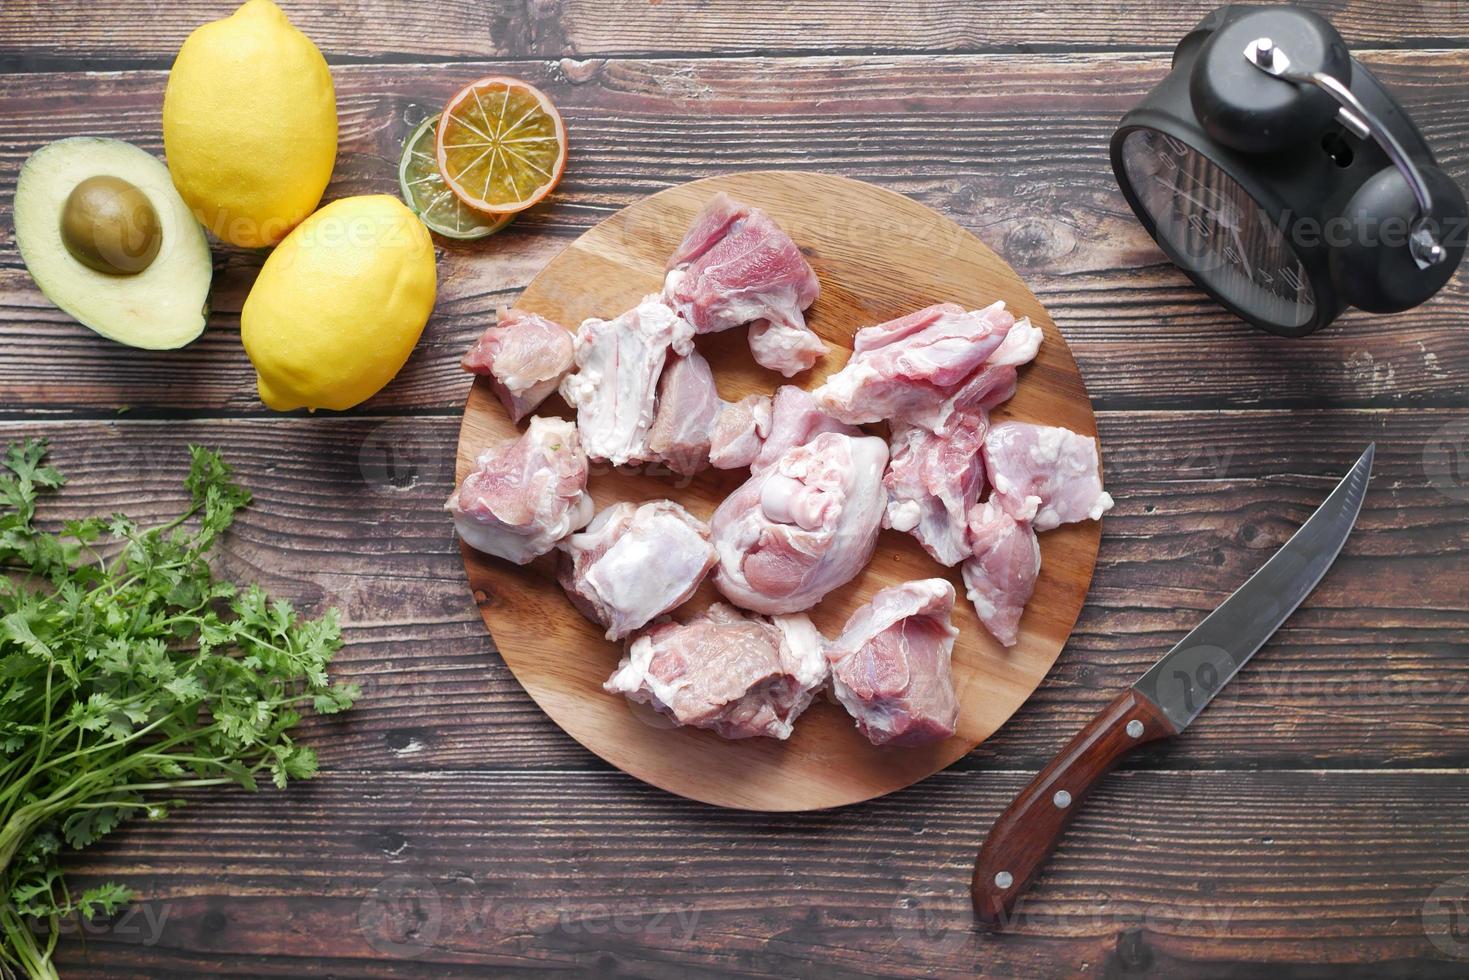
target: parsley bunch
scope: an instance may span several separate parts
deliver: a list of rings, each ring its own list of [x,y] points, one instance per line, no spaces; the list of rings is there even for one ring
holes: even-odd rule
[[[45,442],[11,444],[0,467],[0,741],[0,973],[55,977],[51,959],[63,917],[110,915],[132,898],[129,889],[112,883],[71,895],[58,862],[62,847],[83,848],[138,814],[157,820],[182,801],[168,795],[184,788],[236,784],[251,790],[266,773],[278,788],[316,773],[316,756],[289,736],[305,704],[327,714],[349,708],[358,691],[329,681],[326,667],[342,643],[334,611],[317,620],[302,619],[286,601],[271,602],[259,588],[215,580],[208,561],[212,548],[250,498],[217,453],[191,446],[187,511],[163,526],[143,529],[122,514],[68,522],[55,534],[35,527],[37,496],[64,484],[60,472],[44,464]]]

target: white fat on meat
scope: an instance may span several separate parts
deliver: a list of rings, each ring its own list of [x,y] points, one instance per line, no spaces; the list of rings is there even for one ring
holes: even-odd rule
[[[626,501],[600,511],[584,531],[571,536],[559,545],[558,579],[573,604],[590,620],[606,628],[606,639],[618,640],[681,604],[692,596],[716,560],[709,527],[672,501],[659,500],[637,505]]]
[[[668,261],[664,292],[667,302],[702,335],[750,324],[749,343],[757,362],[788,377],[810,368],[827,347],[806,325],[803,312],[819,296],[818,278],[793,241],[767,214],[721,193],[714,196],[692,222],[683,240]]]
[[[974,506],[967,519],[972,556],[960,566],[968,597],[985,627],[999,642],[1008,647],[1018,642],[1020,620],[1034,589],[1041,565],[1041,553],[1036,535],[1029,522],[1017,520],[993,500]]]
[[[518,423],[553,393],[574,364],[574,339],[572,333],[559,324],[533,313],[512,309],[501,314],[496,324],[488,328],[464,356],[460,365],[466,370],[488,378],[493,389],[514,422]]]
[[[473,548],[523,565],[552,549],[562,539],[591,520],[594,508],[586,489],[589,467],[573,423],[557,418],[533,417],[524,435],[485,450],[476,460],[476,466],[445,503],[460,537]]]
[[[720,505],[710,522],[719,559],[714,581],[720,592],[738,606],[768,615],[804,611],[856,576],[872,557],[886,501],[881,479],[887,459],[887,444],[877,437],[855,437],[827,431],[806,444],[795,446],[747,481]]]
[[[650,705],[677,723],[711,730],[728,740],[755,737],[789,738],[796,718],[808,707],[828,676],[823,640],[805,615],[779,616],[772,620],[746,614],[717,602],[685,623],[663,622],[640,633],[629,644],[619,666],[603,687],[609,692],[622,694],[632,701]]]
[[[982,310],[968,311],[953,303],[938,304],[897,319],[860,330],[855,336],[853,353],[847,364],[813,393],[819,406],[835,419],[856,425],[888,420],[919,422],[925,414],[934,412],[969,379],[1000,346],[1015,321],[1000,301]]]
[[[1036,531],[1045,531],[1065,523],[1099,518],[1114,505],[1111,496],[1103,490],[1099,475],[1098,454],[1095,440],[1067,429],[1020,422],[1002,422],[991,427],[984,440],[983,454],[986,473],[994,489],[994,499],[1015,519],[1029,521]]]
[[[956,593],[948,581],[936,578],[910,582],[883,589],[849,618],[841,634],[827,645],[834,693],[867,738],[876,745],[922,745],[944,740],[956,732],[959,707],[953,684],[951,658],[958,631],[950,621]]]
[[[917,426],[894,424],[891,444],[891,460],[883,483],[889,496],[883,526],[911,533],[935,560],[950,567],[969,557],[966,523],[968,512],[975,505],[984,486],[984,473],[980,453],[988,423],[984,412],[961,413],[950,426],[947,436],[939,436]]]
[[[710,434],[709,463],[718,469],[734,469],[751,466],[770,432],[772,421],[772,398],[768,395],[751,394],[737,402],[724,403]]]
[[[694,350],[685,355],[673,355],[668,358],[659,381],[655,415],[647,437],[648,458],[663,463],[676,473],[690,477],[709,465],[712,434],[723,407],[718,395],[713,374],[707,360]]]
[[[801,320],[795,322],[771,319],[762,319],[751,322],[748,334],[748,343],[755,361],[762,366],[790,377],[810,369],[827,351],[827,344]]]
[[[670,351],[680,355],[692,352],[693,327],[677,315],[655,294],[613,320],[588,318],[578,330],[575,343],[576,371],[561,382],[561,396],[575,409],[583,447],[588,456],[618,465],[646,459],[648,453],[647,438],[655,418],[657,385]]]
[[[1043,332],[1041,328],[1032,324],[1028,317],[1023,317],[1015,322],[1000,345],[987,359],[989,365],[1019,367],[1034,360],[1043,341]]]

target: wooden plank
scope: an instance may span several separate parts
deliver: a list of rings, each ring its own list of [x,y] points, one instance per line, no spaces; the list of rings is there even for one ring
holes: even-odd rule
[[[328,5],[286,1],[282,6],[333,63],[366,59],[463,60],[505,57],[584,57],[599,55],[737,54],[755,52],[851,53],[1032,51],[1063,48],[1108,49],[1169,49],[1216,5],[1215,0],[1194,0],[1151,8],[1145,18],[1118,0],[1093,0],[1053,7],[1015,0],[970,4],[936,4],[919,0],[888,0],[878,5],[851,0],[751,4],[732,0],[488,0],[444,0],[427,16],[416,5],[374,0],[346,0]],[[144,18],[125,0],[56,3],[12,1],[0,10],[0,71],[30,71],[82,66],[88,63],[167,66],[187,34],[197,25],[230,13],[235,0],[199,0],[153,5]],[[1327,15],[1353,47],[1452,46],[1469,40],[1461,10],[1453,0],[1386,5],[1360,0],[1309,0],[1303,5]]]
[[[409,127],[466,79],[492,71],[515,71],[546,87],[566,113],[572,138],[571,165],[555,200],[486,242],[441,246],[441,300],[422,344],[401,376],[369,405],[379,411],[447,410],[462,404],[467,385],[456,359],[500,304],[513,298],[550,256],[593,223],[653,190],[698,176],[761,167],[817,169],[865,179],[904,193],[956,219],[1009,261],[1044,302],[1070,342],[1099,408],[1460,405],[1468,398],[1458,366],[1469,361],[1469,336],[1461,328],[1469,303],[1462,276],[1429,305],[1395,317],[1349,316],[1311,339],[1287,341],[1257,333],[1213,306],[1164,260],[1126,208],[1110,174],[1104,147],[1120,114],[1164,71],[1165,59],[1151,55],[1027,55],[1015,56],[607,61],[521,64],[346,66],[336,69],[343,147],[330,196],[393,189],[398,143]],[[228,413],[262,411],[253,394],[253,374],[235,339],[239,309],[261,257],[220,251],[212,323],[204,338],[184,351],[161,355],[120,349],[68,321],[36,291],[7,237],[0,246],[0,406],[96,415],[126,404],[140,411]],[[157,152],[163,72],[122,75],[52,75],[43,87],[20,75],[0,79],[0,230],[8,236],[11,187],[24,155],[47,139],[93,133],[134,140]],[[1469,123],[1461,109],[1469,94],[1469,51],[1379,53],[1371,64],[1408,104],[1454,177],[1469,183]]]
[[[1463,650],[1469,624],[1466,554],[1469,547],[1469,494],[1447,451],[1469,440],[1469,414],[1461,410],[1212,413],[1105,413],[1099,419],[1107,484],[1119,502],[1105,520],[1097,574],[1076,631],[1048,679],[1001,731],[958,765],[967,769],[1038,768],[1074,731],[1240,583],[1292,533],[1371,438],[1378,442],[1377,472],[1358,530],[1320,590],[1183,738],[1130,759],[1137,767],[1308,765],[1326,767],[1468,766],[1469,700],[1464,697]],[[221,568],[313,609],[341,606],[349,641],[336,670],[365,687],[363,702],[345,719],[307,720],[304,734],[329,766],[379,769],[598,768],[602,765],[548,722],[509,674],[478,620],[442,502],[450,490],[458,418],[324,418],[281,421],[7,423],[0,427],[4,440],[41,432],[54,440],[54,460],[74,482],[42,515],[53,519],[124,509],[144,519],[169,517],[178,500],[187,442],[221,446],[257,499],[225,542]]]
[[[1027,775],[1008,771],[942,774],[892,798],[834,811],[778,816],[710,811],[644,787],[619,774],[469,772],[428,776],[339,771],[285,792],[196,794],[166,822],[137,821],[72,861],[76,881],[126,880],[150,900],[129,919],[65,942],[58,959],[66,976],[259,975],[454,976],[522,974],[534,968],[635,976],[1062,976],[1462,976],[1463,938],[1450,933],[1469,860],[1469,824],[1445,816],[1469,808],[1469,780],[1457,771],[1131,772],[1109,776],[1086,806],[1004,935],[987,935],[973,928],[967,882],[979,838]]]

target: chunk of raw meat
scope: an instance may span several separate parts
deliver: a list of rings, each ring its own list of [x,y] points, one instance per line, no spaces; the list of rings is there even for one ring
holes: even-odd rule
[[[464,356],[461,363],[464,370],[489,377],[493,389],[514,422],[518,423],[553,393],[575,362],[573,334],[560,325],[536,314],[512,309],[501,314],[496,325],[489,327]]]
[[[708,527],[673,501],[659,500],[639,505],[623,501],[600,511],[584,531],[573,535],[559,545],[558,580],[575,606],[590,620],[605,627],[607,639],[618,640],[689,599],[716,561]]]
[[[1111,496],[1102,489],[1098,469],[1098,458],[1095,440],[1066,429],[1019,422],[1006,422],[993,426],[985,437],[983,453],[986,471],[994,490],[994,499],[1015,519],[1029,521],[1036,531],[1044,531],[1065,523],[1098,518],[1114,505]]]
[[[820,407],[838,420],[857,425],[885,420],[919,421],[924,413],[932,413],[963,384],[1001,344],[1015,320],[998,302],[983,310],[967,312],[955,304],[945,302],[892,321],[857,331],[852,359],[813,393]]]
[[[594,507],[586,488],[589,467],[573,423],[557,418],[533,417],[524,435],[485,450],[476,461],[476,469],[468,475],[446,502],[460,537],[473,548],[523,565],[551,550],[557,542],[592,519]]]
[[[1003,342],[988,359],[989,364],[1019,367],[1032,361],[1037,355],[1043,340],[1043,332],[1041,328],[1033,325],[1027,316],[1016,321],[1007,333]]]
[[[951,654],[958,631],[949,622],[956,594],[948,581],[936,578],[911,582],[881,590],[848,620],[841,634],[827,646],[834,694],[856,721],[857,727],[873,744],[918,745],[940,741],[955,734],[959,707],[952,681]]]
[[[617,670],[604,685],[604,689],[650,705],[679,724],[708,729],[727,739],[763,736],[784,740],[791,734],[794,721],[807,707],[828,676],[823,640],[805,615],[776,617],[774,621],[742,614],[731,606],[716,602],[704,613],[683,624],[668,622],[653,626],[633,639]]]
[[[957,422],[965,423],[964,416],[978,414],[987,416],[988,412],[1014,395],[1017,385],[1017,373],[1014,366],[987,363],[967,379],[956,391],[933,408],[914,412],[906,422],[894,423],[894,427],[910,425],[918,425],[937,435],[946,435]]]
[[[722,408],[711,369],[707,361],[694,350],[686,355],[674,355],[668,358],[659,381],[655,417],[647,438],[648,458],[662,462],[676,473],[691,477],[709,464],[712,431]]]
[[[715,586],[736,605],[769,615],[810,609],[828,593],[851,580],[871,560],[886,500],[881,481],[888,448],[881,438],[823,433],[807,444],[794,447],[749,480],[722,503],[710,520],[720,564],[715,574]]]
[[[966,518],[983,489],[984,477],[980,453],[988,423],[984,412],[959,412],[943,437],[916,426],[895,424],[891,445],[891,460],[884,481],[889,497],[883,526],[911,533],[937,562],[952,566],[969,557]]]
[[[751,464],[751,473],[759,473],[777,460],[793,447],[808,443],[824,432],[832,432],[853,436],[863,435],[855,426],[838,421],[824,412],[817,404],[811,393],[792,385],[784,385],[776,391],[772,404],[772,414],[769,432],[756,458]]]
[[[993,500],[975,506],[969,514],[968,525],[972,556],[960,566],[968,597],[987,630],[1004,646],[1012,646],[1018,641],[1018,627],[1025,607],[1034,589],[1041,562],[1041,555],[1036,535],[1029,522],[1016,520]]]
[[[803,312],[817,297],[820,287],[814,272],[792,240],[763,211],[746,206],[722,193],[713,197],[692,223],[681,244],[668,261],[664,292],[667,302],[700,333],[712,333],[751,323],[750,344],[757,363],[788,376],[810,368],[825,350],[825,345],[806,325]]]
[[[772,398],[767,395],[751,394],[737,402],[725,403],[712,429],[709,461],[715,468],[732,469],[751,466],[770,432],[772,420]]]
[[[692,351],[692,329],[655,295],[649,295],[636,307],[609,321],[590,317],[582,323],[575,340],[576,372],[562,380],[561,395],[576,411],[582,444],[588,456],[618,465],[647,458],[647,437],[654,420],[657,385],[670,349],[681,355]]]

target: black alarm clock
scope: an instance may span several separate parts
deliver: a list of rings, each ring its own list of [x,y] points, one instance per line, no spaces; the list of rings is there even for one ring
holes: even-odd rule
[[[1438,166],[1423,137],[1383,84],[1352,56],[1328,20],[1298,7],[1230,5],[1214,10],[1177,45],[1169,74],[1123,119],[1110,144],[1113,169],[1129,205],[1169,258],[1224,306],[1255,326],[1286,336],[1301,336],[1327,325],[1349,306],[1380,313],[1403,311],[1427,300],[1450,280],[1465,250],[1466,204],[1463,192]]]

